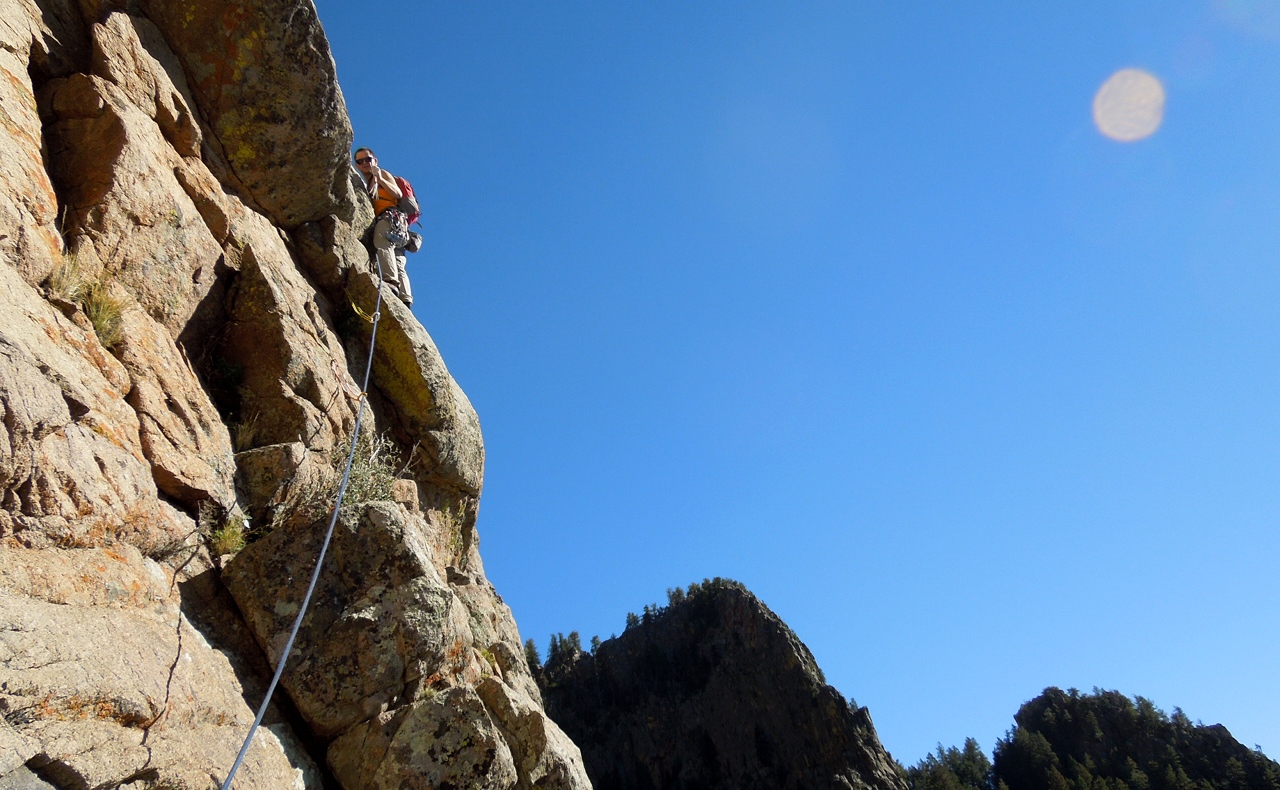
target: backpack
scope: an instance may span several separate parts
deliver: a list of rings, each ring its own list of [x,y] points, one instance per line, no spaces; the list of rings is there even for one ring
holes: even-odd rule
[[[407,224],[411,226],[419,222],[420,214],[420,208],[413,189],[407,180],[398,176],[393,176],[402,193],[398,206],[399,210],[407,216]]]

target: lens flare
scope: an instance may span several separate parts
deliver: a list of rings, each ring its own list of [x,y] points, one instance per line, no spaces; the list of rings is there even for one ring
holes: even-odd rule
[[[1116,72],[1100,87],[1093,101],[1093,115],[1096,126],[1103,135],[1120,142],[1131,142],[1143,139],[1155,133],[1162,123],[1164,111],[1165,93],[1161,82],[1153,75],[1140,69],[1126,68]]]

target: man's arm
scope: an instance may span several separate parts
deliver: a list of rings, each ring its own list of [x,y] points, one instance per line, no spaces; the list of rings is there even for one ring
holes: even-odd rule
[[[393,176],[387,171],[383,169],[378,169],[376,177],[380,185],[386,188],[397,199],[403,197],[402,191],[400,189]]]

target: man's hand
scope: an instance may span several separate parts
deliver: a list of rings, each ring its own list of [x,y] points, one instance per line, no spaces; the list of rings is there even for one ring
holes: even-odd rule
[[[387,171],[375,167],[373,170],[375,179],[398,199],[404,196],[395,180]]]

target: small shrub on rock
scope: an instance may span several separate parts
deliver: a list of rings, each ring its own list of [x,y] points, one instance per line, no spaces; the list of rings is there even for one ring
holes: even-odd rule
[[[394,443],[382,434],[362,433],[356,443],[355,457],[352,463],[344,504],[392,500],[392,486],[397,476],[398,462]],[[332,463],[339,476],[335,482],[340,484],[340,477],[345,467],[350,446],[349,441],[333,449]]]
[[[209,537],[209,549],[216,556],[238,553],[246,544],[246,534],[244,518],[241,514],[236,513],[229,516],[225,522],[211,533]]]

